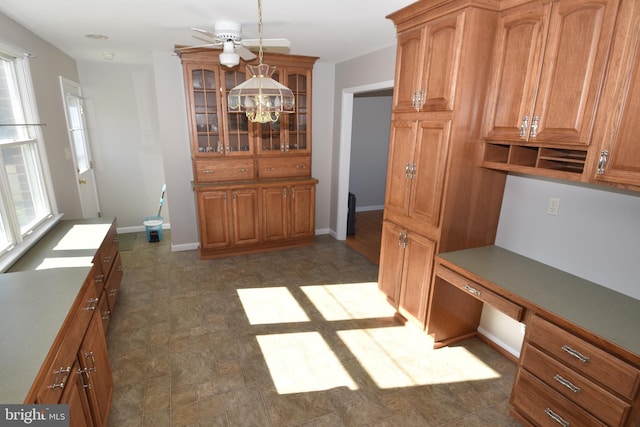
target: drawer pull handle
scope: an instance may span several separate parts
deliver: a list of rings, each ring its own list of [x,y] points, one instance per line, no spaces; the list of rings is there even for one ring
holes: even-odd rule
[[[111,289],[109,292],[108,296],[113,297],[117,295],[118,291],[118,289]]]
[[[95,361],[93,352],[91,351],[89,352],[83,352],[84,358],[86,359],[90,359],[92,364],[92,366],[85,369],[86,372],[97,372],[97,369]]]
[[[300,169],[306,169],[307,166],[303,164],[299,164],[295,166],[297,167],[295,168]]]
[[[102,283],[104,276],[103,274],[98,274],[100,275],[96,275],[94,280],[96,284]]]
[[[581,388],[576,386],[568,380],[564,379],[561,375],[557,374],[554,377],[555,380],[572,391],[572,392],[577,393],[581,391]]]
[[[569,427],[570,423],[557,414],[552,410],[550,408],[546,408],[544,412],[551,418],[559,424],[563,426],[564,427]]]
[[[105,320],[109,320],[110,318],[110,312],[111,311],[107,310],[102,314],[102,319]]]
[[[265,171],[272,171],[275,169],[272,167],[265,167]]]
[[[105,256],[103,260],[103,263],[107,263],[111,262],[111,260],[110,256]]]
[[[94,311],[96,308],[99,298],[90,298],[87,303],[88,303],[87,307],[84,308],[84,310],[89,311]]]
[[[67,380],[70,372],[71,372],[71,367],[67,367],[66,369],[62,367],[61,367],[57,370],[53,372],[57,375],[55,376],[54,383],[48,387],[54,390],[58,388],[60,389],[64,389]],[[58,381],[59,377],[62,373],[63,374],[63,378],[59,383]]]
[[[464,286],[464,289],[470,293],[476,296],[480,296],[481,292],[467,284],[467,285]]]
[[[202,171],[202,173],[207,174],[213,173],[215,171],[212,169],[206,169]]]
[[[563,345],[561,349],[573,357],[579,360],[584,363],[586,363],[589,361],[589,357],[585,356],[576,350],[573,349],[567,345]]]

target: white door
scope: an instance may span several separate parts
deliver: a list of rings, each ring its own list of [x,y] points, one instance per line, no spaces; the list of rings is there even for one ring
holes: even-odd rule
[[[101,213],[89,141],[84,112],[83,101],[80,84],[60,76],[60,81],[71,148],[70,152],[73,159],[76,176],[76,182],[81,203],[83,218],[91,218],[100,217]]]

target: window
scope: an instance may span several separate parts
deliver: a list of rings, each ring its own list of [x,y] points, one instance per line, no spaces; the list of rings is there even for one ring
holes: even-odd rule
[[[0,227],[0,257],[6,256],[8,252],[20,244],[31,234],[53,216],[53,209],[47,183],[47,174],[41,130],[38,124],[36,108],[32,95],[31,82],[27,59],[0,48]]]

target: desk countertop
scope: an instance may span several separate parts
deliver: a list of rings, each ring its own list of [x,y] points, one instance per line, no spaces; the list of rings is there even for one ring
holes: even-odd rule
[[[605,287],[496,246],[487,246],[439,254],[443,264],[457,266],[472,274],[497,286],[535,306],[550,312],[640,356],[640,301]]]

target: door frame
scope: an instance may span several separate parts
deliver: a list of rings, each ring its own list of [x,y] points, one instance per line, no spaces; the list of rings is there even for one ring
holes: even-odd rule
[[[66,96],[67,92],[66,87],[71,87],[77,90],[77,95],[80,100],[83,101],[82,87],[79,83],[59,75],[61,95],[63,104],[69,144],[75,179],[75,183],[83,218],[95,218],[95,212],[87,212],[88,207],[86,201],[83,196],[83,192],[80,186],[80,180],[74,143],[70,131],[69,125],[70,121]],[[92,178],[91,181],[93,188],[89,190],[94,194],[95,204],[98,211],[96,216],[101,217],[101,209],[94,168],[93,167],[93,158],[86,120],[83,114],[82,120],[85,131],[84,139],[85,141],[85,148],[88,154]]]
[[[380,82],[359,86],[342,89],[342,103],[341,112],[339,149],[337,193],[336,226],[336,240],[346,240],[347,232],[348,198],[349,188],[349,180],[351,156],[351,147],[353,116],[353,99],[355,94],[363,93],[394,88],[394,80],[389,80]]]

